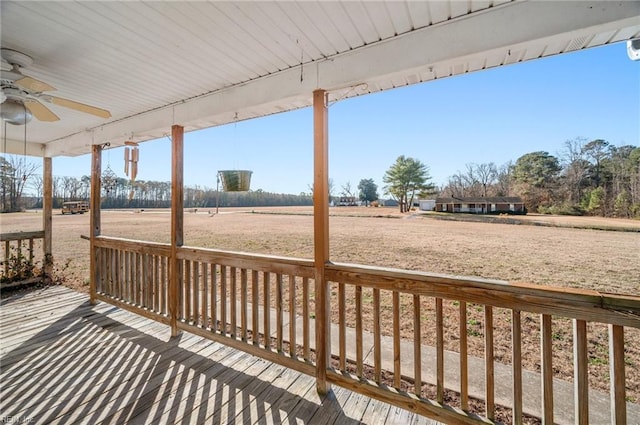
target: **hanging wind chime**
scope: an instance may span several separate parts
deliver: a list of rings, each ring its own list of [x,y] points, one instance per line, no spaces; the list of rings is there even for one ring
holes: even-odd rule
[[[126,141],[125,144],[126,145],[124,155],[124,169],[125,173],[130,179],[130,184],[131,188],[129,194],[129,200],[132,200],[134,195],[134,189],[133,187],[137,176],[138,166],[139,153],[138,144],[132,141]]]
[[[117,181],[117,176],[115,172],[111,169],[110,164],[110,155],[108,155],[108,162],[106,168],[102,174],[101,181],[102,187],[105,192],[106,196],[108,197],[110,193],[116,189]],[[110,146],[109,142],[103,145],[103,149]]]

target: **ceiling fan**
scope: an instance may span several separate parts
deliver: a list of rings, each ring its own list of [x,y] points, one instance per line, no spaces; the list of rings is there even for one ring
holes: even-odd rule
[[[71,100],[50,95],[43,92],[56,91],[55,87],[22,73],[21,68],[27,67],[33,63],[32,58],[25,54],[11,49],[1,48],[0,86],[0,118],[4,121],[16,125],[24,125],[34,117],[39,121],[52,122],[60,120],[58,116],[42,102],[46,102],[103,118],[110,118],[112,114],[107,110]]]

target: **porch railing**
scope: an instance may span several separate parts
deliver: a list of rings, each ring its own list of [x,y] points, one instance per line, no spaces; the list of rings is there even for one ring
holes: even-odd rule
[[[43,266],[44,259],[35,252],[38,247],[42,253],[41,247],[44,236],[44,231],[32,231],[30,232],[22,232],[4,233],[0,234],[0,277],[4,286],[9,286],[13,283],[22,283],[26,280],[40,278],[37,268],[38,260]]]
[[[315,342],[312,337],[314,302],[313,262],[308,260],[247,254],[192,247],[181,247],[177,249],[178,264],[178,287],[177,324],[179,328],[231,346],[310,375],[315,374],[313,361]],[[169,289],[170,245],[100,236],[96,238],[97,298],[166,324],[170,324]]]
[[[625,327],[637,328],[631,341],[637,341],[640,325],[640,298],[603,294],[596,292],[435,275],[425,273],[332,263],[326,267],[325,276],[335,285],[334,317],[338,317],[340,356],[327,377],[337,384],[404,407],[445,422],[470,423],[492,421],[496,418],[498,350],[501,362],[508,360],[511,366],[505,387],[511,391],[510,397],[499,400],[501,405],[510,408],[513,423],[522,423],[524,414],[541,417],[545,423],[554,423],[554,359],[568,356],[573,365],[574,423],[589,424],[589,394],[588,369],[595,346],[589,347],[587,325],[602,324],[608,328],[608,359],[600,360],[610,364],[611,423],[626,423],[625,385],[632,382],[625,379]],[[523,395],[523,360],[526,356],[540,372],[540,393]],[[471,358],[468,354],[470,337],[476,345],[483,346],[484,364],[473,364],[474,370],[482,369],[483,378],[471,391],[469,382]],[[373,340],[368,364],[364,342],[367,330],[371,331]],[[509,329],[498,329],[494,320],[499,313],[510,325]],[[555,338],[570,339],[572,334],[572,350],[564,350]],[[423,368],[435,364],[430,381],[436,385],[427,385]],[[445,381],[445,371],[458,372],[451,385]],[[445,355],[446,343],[459,353],[458,357]],[[382,323],[392,324],[385,344]],[[355,342],[355,353],[347,356],[347,346]],[[425,342],[436,349],[425,353]],[[355,338],[348,338],[348,331],[355,329]],[[502,336],[499,340],[494,334],[499,330]],[[346,308],[347,298],[353,309]],[[539,356],[531,360],[532,351]],[[471,405],[472,396],[478,403]],[[525,339],[527,350],[523,350]]]
[[[554,403],[558,403],[558,380],[571,381],[575,423],[589,423],[589,392],[595,388],[609,386],[612,423],[626,423],[627,415],[625,386],[637,381],[626,376],[624,349],[640,335],[640,297],[602,294],[597,292],[537,286],[344,264],[326,264],[325,275],[330,284],[333,338],[332,359],[326,376],[330,382],[445,422],[458,423],[495,423],[497,410],[506,408],[514,423],[521,423],[526,415],[541,417],[545,423],[554,423]],[[313,261],[189,247],[177,248],[178,282],[177,325],[182,329],[315,376],[315,289]],[[170,245],[102,237],[95,238],[98,298],[169,325]],[[600,353],[604,348],[610,381],[590,386],[588,372],[594,350]],[[538,396],[522,392],[525,364],[539,378]],[[573,362],[573,373],[566,376],[554,376],[554,360]],[[481,371],[482,380],[472,380],[470,370]],[[508,397],[498,390],[501,385],[510,388]],[[507,330],[497,324],[509,323]]]

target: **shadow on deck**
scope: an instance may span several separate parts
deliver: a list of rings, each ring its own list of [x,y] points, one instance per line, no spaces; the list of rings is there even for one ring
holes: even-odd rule
[[[282,424],[286,423],[319,424],[426,424],[435,422],[420,416],[338,387],[325,398],[316,394],[314,378],[208,340],[186,333],[177,338],[169,339],[169,329],[165,326],[104,303],[91,307],[86,296],[62,287],[52,287],[2,300],[1,314],[0,421],[18,423],[143,423]]]

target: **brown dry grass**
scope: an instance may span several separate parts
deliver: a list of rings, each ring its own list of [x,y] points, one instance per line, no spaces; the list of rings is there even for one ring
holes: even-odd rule
[[[401,215],[393,208],[332,208],[330,222],[331,256],[333,261],[383,266],[404,269],[499,279],[638,295],[640,291],[640,233],[566,228],[434,220],[420,215]],[[313,220],[311,207],[297,208],[278,208],[221,210],[221,214],[211,216],[210,211],[185,211],[185,245],[308,258],[313,258]],[[54,215],[54,256],[59,267],[64,269],[70,285],[86,289],[88,282],[88,242],[79,236],[89,234],[89,215]],[[170,215],[168,211],[121,211],[103,211],[101,232],[105,235],[160,242],[170,242]],[[608,357],[606,328],[601,325],[590,325],[590,384],[603,391],[608,391]],[[570,320],[554,319],[554,366],[556,377],[572,380],[572,333]],[[640,330],[629,328],[626,334],[627,392],[630,399],[637,402],[640,397],[640,347],[631,341],[640,341]],[[539,317],[524,313],[522,318],[523,334],[524,367],[530,370],[540,370],[539,337]],[[556,225],[640,228],[640,222],[582,217],[531,216],[530,220],[546,220]],[[506,363],[510,362],[510,311],[497,309],[495,313],[496,359]],[[483,356],[483,308],[470,304],[468,311],[469,352],[473,355]],[[38,212],[0,215],[3,232],[41,229],[41,216]],[[458,303],[444,301],[446,349],[457,351],[459,342]],[[422,307],[424,344],[436,344],[433,330],[434,304],[426,299]],[[407,320],[400,325],[403,338],[413,339],[411,318],[413,309],[412,297],[401,296],[401,307]],[[365,328],[371,330],[370,313],[367,309],[370,297],[364,290]],[[383,309],[384,333],[390,334],[390,309]],[[354,322],[354,311],[347,314],[350,327]],[[383,303],[391,303],[383,294]]]

